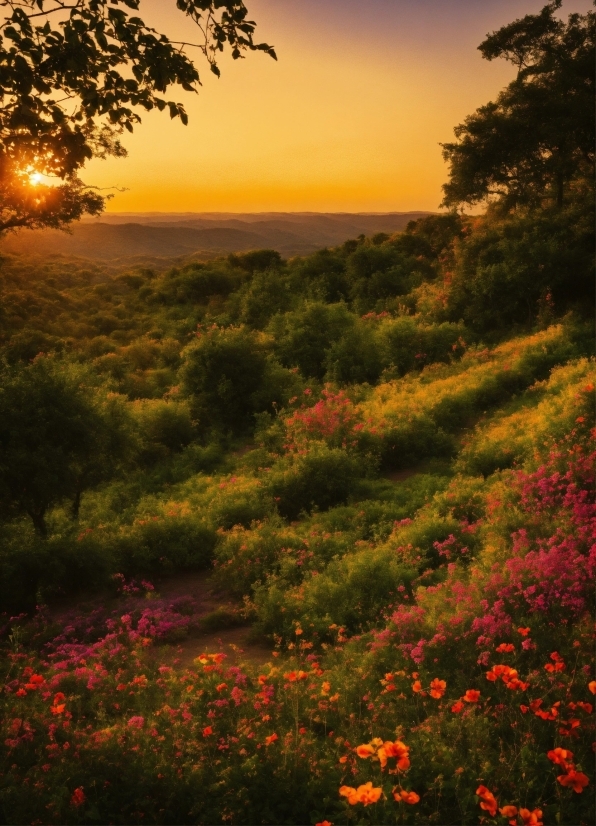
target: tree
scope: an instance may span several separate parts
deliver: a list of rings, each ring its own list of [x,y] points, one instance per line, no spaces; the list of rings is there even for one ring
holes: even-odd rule
[[[563,0],[552,0],[536,15],[528,15],[494,32],[478,48],[488,61],[502,56],[518,67],[517,78],[502,91],[496,100],[480,108],[454,130],[458,142],[442,144],[444,157],[450,164],[450,179],[444,186],[444,206],[454,206],[497,199],[506,210],[520,205],[541,206],[551,203],[560,208],[571,189],[593,179],[595,131],[594,110],[594,74],[596,13],[571,14],[566,23],[554,17]]]
[[[124,130],[131,132],[141,120],[138,110],[167,109],[171,117],[188,123],[183,104],[162,97],[172,85],[190,92],[196,92],[201,77],[185,50],[193,46],[201,51],[215,74],[220,75],[216,57],[228,46],[234,59],[241,58],[246,50],[261,50],[275,58],[275,52],[269,45],[253,41],[255,23],[249,20],[243,0],[176,0],[176,7],[197,26],[199,43],[174,42],[145,24],[137,15],[142,0],[0,0],[7,14],[0,26],[0,230],[18,227],[63,226],[87,213],[96,214],[102,211],[106,197],[82,183],[77,174],[91,157],[121,156],[126,153],[119,139]],[[42,183],[41,175],[53,176],[63,183],[55,188]]]
[[[47,537],[46,516],[48,509],[66,499],[71,501],[73,517],[77,517],[82,493],[86,488],[104,479],[125,456],[132,442],[127,415],[119,397],[99,392],[93,378],[85,369],[73,364],[66,364],[48,356],[38,356],[30,365],[4,369],[0,391],[0,492],[3,508],[9,515],[28,514],[39,536]]]

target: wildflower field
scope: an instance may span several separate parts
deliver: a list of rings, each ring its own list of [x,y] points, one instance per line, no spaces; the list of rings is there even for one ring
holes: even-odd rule
[[[593,320],[593,175],[588,156],[577,151],[564,190],[541,190],[532,176],[526,199],[495,199],[481,216],[449,211],[412,221],[402,233],[347,240],[342,246],[286,261],[273,249],[148,267],[100,266],[78,260],[2,255],[0,269],[0,824],[46,824],[494,824],[498,826],[589,826],[595,821],[594,630],[596,542]],[[540,17],[571,42],[579,66],[584,40],[593,44],[594,14],[553,23],[553,2]]]

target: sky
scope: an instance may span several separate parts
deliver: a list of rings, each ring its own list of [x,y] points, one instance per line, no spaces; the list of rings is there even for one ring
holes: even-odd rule
[[[168,97],[184,103],[190,118],[187,127],[163,113],[143,113],[143,123],[123,139],[129,157],[91,162],[81,175],[87,184],[123,189],[109,202],[108,211],[217,212],[309,211],[362,212],[437,210],[448,171],[439,144],[453,139],[453,127],[497,94],[514,76],[515,69],[503,60],[485,62],[476,48],[488,33],[523,15],[539,11],[547,0],[245,0],[251,16],[257,23],[256,39],[275,46],[278,62],[263,53],[249,53],[245,60],[220,59],[221,78],[214,77],[198,53],[197,62],[203,84],[198,96],[175,89]],[[176,9],[174,0],[142,0],[140,17],[173,39],[192,40],[195,26]],[[565,0],[562,14],[589,9],[588,0]]]

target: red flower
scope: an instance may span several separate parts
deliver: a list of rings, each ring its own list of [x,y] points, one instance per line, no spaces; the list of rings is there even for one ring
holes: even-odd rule
[[[277,740],[278,740],[278,736],[275,732],[265,738],[265,746],[269,746]]]
[[[596,695],[596,681],[592,681],[588,684],[588,688],[591,693],[595,695]]]
[[[567,771],[569,767],[572,766],[573,752],[563,748],[558,747],[548,752],[547,755],[548,759],[560,766]]]
[[[70,802],[73,807],[78,807],[85,803],[86,797],[82,787],[79,787],[74,790]]]
[[[517,632],[521,635],[525,637],[529,634],[531,629],[528,627],[521,627],[517,629]]]
[[[211,726],[207,726],[203,729],[202,733],[204,737],[207,737],[213,734],[213,730]]]
[[[470,703],[475,703],[479,701],[480,695],[480,691],[472,689],[468,689],[463,696],[463,700]]]
[[[453,713],[457,713],[461,712],[464,708],[464,703],[459,700],[458,700],[451,706],[451,710]]]
[[[497,652],[502,653],[509,653],[514,651],[515,650],[515,646],[513,644],[509,643],[501,643],[496,649]]]
[[[571,768],[565,775],[561,775],[557,777],[558,782],[565,787],[570,787],[577,793],[581,793],[585,787],[589,785],[589,778],[581,772],[577,772],[575,769]]]

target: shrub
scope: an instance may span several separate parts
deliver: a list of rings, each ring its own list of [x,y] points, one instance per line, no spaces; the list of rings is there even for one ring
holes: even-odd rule
[[[265,483],[265,488],[270,495],[274,497],[280,514],[289,519],[296,519],[302,511],[309,512],[314,508],[325,510],[336,505],[346,502],[365,470],[361,462],[342,450],[321,444],[312,447],[309,451],[292,459],[284,459],[274,465]]]

